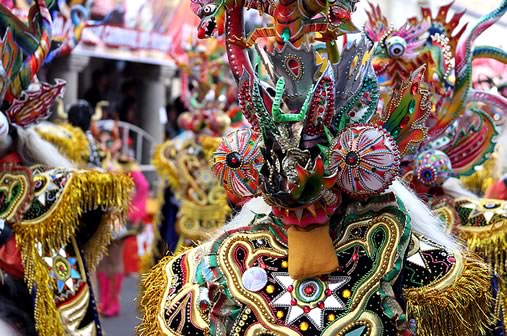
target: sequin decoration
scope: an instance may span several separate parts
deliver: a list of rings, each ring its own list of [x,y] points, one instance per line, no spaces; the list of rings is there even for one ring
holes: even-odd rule
[[[386,189],[396,176],[399,168],[399,150],[393,138],[384,130],[377,127],[361,125],[355,125],[346,129],[337,136],[328,154],[330,162],[330,169],[338,173],[337,183],[343,191],[347,193],[352,197],[361,198],[373,195],[381,192]]]
[[[428,150],[419,154],[416,159],[415,172],[415,177],[417,181],[429,187],[441,186],[450,176],[452,171],[452,165],[450,160],[444,152],[437,150]]]
[[[52,255],[47,257],[43,257],[44,261],[48,264],[51,276],[54,280],[56,284],[57,296],[62,298],[69,293],[74,295],[81,285],[83,280],[83,278],[80,272],[77,257],[74,257],[68,254],[66,250],[63,248],[58,251],[54,251]]]
[[[226,136],[218,147],[214,154],[212,170],[226,190],[240,197],[250,197],[257,195],[258,179],[258,171],[263,163],[263,158],[259,147],[260,139],[259,134],[254,132],[250,129],[244,128],[230,133]]]
[[[30,205],[30,201],[32,197],[32,193],[34,188],[33,181],[31,177],[31,170],[27,168],[10,164],[2,164],[0,167],[0,218],[8,222],[12,222],[14,223],[20,220]]]
[[[244,272],[242,277],[242,281],[243,285],[248,291],[255,292],[262,290],[266,285],[268,281],[267,274],[265,270],[259,267],[253,267]]]
[[[289,308],[285,321],[286,325],[292,325],[302,317],[306,317],[317,330],[321,330],[325,327],[324,316],[327,312],[334,312],[344,310],[346,306],[344,302],[340,299],[338,294],[339,290],[350,282],[351,277],[345,276],[329,276],[325,282],[320,279],[312,278],[300,281],[293,280],[287,273],[273,273],[274,279],[283,289],[281,293],[272,301],[272,306],[276,308]]]

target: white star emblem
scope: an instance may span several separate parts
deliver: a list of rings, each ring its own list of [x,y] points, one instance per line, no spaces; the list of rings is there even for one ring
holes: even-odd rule
[[[351,277],[345,276],[339,276],[329,277],[326,282],[316,279],[309,279],[301,281],[297,281],[293,279],[286,273],[273,273],[274,280],[283,287],[283,292],[276,297],[272,302],[272,307],[283,307],[289,309],[285,322],[289,326],[302,316],[305,316],[318,330],[322,330],[324,326],[324,312],[328,310],[341,310],[345,309],[345,304],[338,296],[336,292],[351,280]],[[296,292],[310,282],[319,288],[313,289],[318,293],[323,293],[320,295],[316,295],[314,300],[310,302],[302,302]]]

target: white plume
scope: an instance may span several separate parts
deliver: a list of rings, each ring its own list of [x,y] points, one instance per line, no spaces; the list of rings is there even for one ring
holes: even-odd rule
[[[17,128],[17,134],[18,136],[16,146],[17,146],[16,150],[22,157],[25,164],[29,165],[36,164],[40,164],[51,167],[70,168],[74,167],[72,163],[60,154],[56,148],[48,142],[40,138],[36,132],[32,129],[27,129]]]
[[[438,244],[445,247],[450,250],[457,251],[461,249],[459,245],[456,241],[453,236],[446,232],[444,223],[439,218],[434,215],[429,207],[412,191],[402,182],[398,179],[393,182],[393,183],[389,189],[397,195],[402,201],[410,216],[412,225],[412,230],[417,233],[421,234],[425,237]]]

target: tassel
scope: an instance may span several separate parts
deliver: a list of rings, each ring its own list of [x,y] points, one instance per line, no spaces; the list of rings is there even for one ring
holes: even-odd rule
[[[136,335],[141,336],[163,336],[158,320],[158,316],[160,311],[160,306],[164,297],[164,293],[168,284],[168,279],[166,273],[166,268],[168,265],[176,256],[167,256],[151,269],[149,273],[143,275],[141,280],[142,296],[139,302],[139,306],[143,317],[142,321],[136,328]]]
[[[25,279],[29,291],[35,291],[35,313],[36,329],[39,336],[63,336],[65,332],[60,318],[54,318],[59,316],[54,300],[54,282],[50,275],[47,265],[39,253],[39,248],[45,253],[51,253],[67,245],[75,235],[79,228],[84,228],[84,224],[80,220],[82,214],[89,211],[100,209],[105,212],[102,225],[84,247],[84,254],[91,269],[95,267],[105,251],[107,242],[111,239],[112,223],[121,222],[126,218],[133,184],[128,176],[121,174],[106,174],[95,171],[77,171],[69,174],[69,178],[56,204],[42,216],[29,222],[23,221],[13,226],[17,244],[20,249],[25,275]]]
[[[485,335],[489,328],[494,322],[494,301],[491,291],[491,284],[492,274],[490,268],[476,257],[464,255],[463,260],[463,268],[460,274],[447,287],[436,289],[430,286],[421,288],[407,289],[404,293],[407,305],[407,311],[409,318],[417,320],[417,336],[472,336]]]

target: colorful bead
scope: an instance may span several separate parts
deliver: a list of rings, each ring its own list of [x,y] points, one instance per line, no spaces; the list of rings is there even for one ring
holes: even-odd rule
[[[450,177],[452,170],[452,165],[450,160],[446,154],[438,150],[428,150],[416,156],[415,163],[415,177],[417,181],[428,187],[440,186]]]
[[[308,330],[309,328],[309,324],[306,322],[302,322],[299,327],[300,330],[303,331],[303,332]]]

